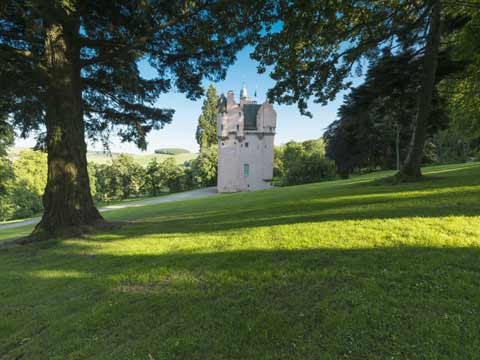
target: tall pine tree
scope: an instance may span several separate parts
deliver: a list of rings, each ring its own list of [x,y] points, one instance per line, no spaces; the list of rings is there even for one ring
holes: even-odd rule
[[[218,143],[216,129],[216,121],[218,102],[218,98],[216,90],[214,86],[210,85],[207,91],[207,94],[202,107],[202,112],[198,120],[198,124],[196,132],[196,140],[200,147],[200,152],[205,149],[213,145]]]
[[[152,129],[159,129],[172,120],[173,110],[158,108],[153,105],[161,94],[169,91],[174,87],[192,100],[202,95],[201,81],[205,77],[213,81],[223,78],[229,65],[233,63],[236,52],[256,36],[262,23],[260,5],[247,0],[234,1],[186,0],[114,0],[110,1],[86,0],[3,0],[0,6],[0,114],[10,114],[14,125],[24,136],[34,131],[46,132],[41,138],[48,152],[48,180],[44,196],[44,214],[34,233],[41,235],[104,224],[103,219],[95,207],[91,196],[87,168],[85,135],[94,140],[104,139],[111,131],[117,131],[122,140],[135,142],[143,150],[146,146],[146,136]],[[157,70],[157,76],[152,79],[143,78],[138,65],[142,60]]]

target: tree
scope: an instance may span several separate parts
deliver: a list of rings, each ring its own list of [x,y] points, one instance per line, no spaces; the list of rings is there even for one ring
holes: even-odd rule
[[[12,145],[14,140],[13,133],[11,126],[7,123],[5,119],[0,116],[0,213],[1,211],[0,217],[4,220],[9,216],[11,205],[9,202],[7,206],[7,200],[9,189],[9,184],[13,177],[13,172],[12,168],[11,163],[6,157],[7,153],[7,148]]]
[[[468,8],[466,20],[461,19],[467,23],[457,33],[451,34],[448,40],[453,43],[452,55],[456,60],[465,62],[466,65],[462,72],[458,72],[444,79],[440,85],[440,93],[447,99],[448,109],[452,122],[452,134],[456,139],[463,138],[468,143],[468,147],[480,142],[480,34],[478,30],[480,26],[480,6],[472,6]]]
[[[458,1],[443,2],[439,0],[422,1],[418,0],[410,0],[398,1],[391,0],[378,2],[348,1],[324,2],[277,2],[271,22],[282,23],[280,31],[274,27],[265,32],[251,56],[259,62],[259,69],[262,73],[269,67],[274,66],[270,76],[277,82],[268,93],[269,100],[289,104],[297,103],[302,114],[311,115],[307,109],[307,99],[313,95],[316,102],[323,103],[333,99],[339,91],[348,88],[350,84],[347,80],[355,66],[360,70],[364,59],[374,59],[386,49],[393,53],[396,50],[414,49],[423,59],[421,82],[417,97],[416,114],[410,143],[405,163],[398,175],[398,180],[415,179],[421,176],[420,165],[427,132],[427,123],[431,113],[442,23],[442,18],[453,13],[459,17],[468,7],[468,2]]]
[[[327,150],[328,156],[336,161],[337,168],[342,177],[348,176],[354,169],[374,169],[378,167],[385,169],[399,168],[408,151],[408,144],[415,115],[415,103],[417,95],[417,90],[420,86],[420,75],[422,71],[421,59],[408,51],[397,55],[386,53],[377,61],[372,63],[366,74],[364,84],[352,89],[344,99],[344,103],[339,109],[338,114],[339,120],[331,124],[324,135],[327,142]],[[427,125],[427,133],[430,138],[438,130],[447,126],[447,118],[442,99],[435,93],[432,112]],[[450,64],[446,55],[442,59],[442,65],[437,78],[441,79],[448,71],[455,71],[456,67]],[[422,148],[422,157],[425,152]]]
[[[186,177],[185,169],[177,165],[176,164],[174,158],[169,158],[161,162],[153,158],[146,168],[145,189],[148,194],[153,196],[157,196],[166,191],[175,192],[187,190],[189,182],[185,177]]]
[[[0,158],[0,221],[4,222],[13,216],[14,212],[13,202],[12,195],[12,186],[14,177],[12,168],[11,163],[8,159]]]
[[[19,158],[13,163],[14,181],[11,195],[14,200],[14,214],[15,218],[24,218],[37,214],[43,210],[42,198],[45,188],[47,180],[47,155],[41,151],[25,150],[20,153]]]
[[[205,77],[215,81],[224,77],[227,67],[233,63],[236,52],[252,39],[261,27],[260,8],[250,1],[131,1],[123,0],[107,1],[77,0],[27,1],[5,0],[0,5],[0,114],[11,114],[14,125],[24,136],[33,131],[47,132],[41,137],[48,152],[48,180],[43,199],[45,210],[41,221],[34,232],[38,237],[74,228],[78,232],[84,227],[103,224],[103,220],[92,200],[87,168],[85,134],[92,140],[104,140],[114,128],[124,141],[133,141],[143,150],[146,146],[146,136],[151,130],[160,128],[171,121],[174,110],[157,108],[153,105],[160,94],[168,92],[173,86],[192,100],[202,95],[201,81]],[[139,61],[144,61],[157,70],[157,76],[151,80],[143,78],[138,68]]]
[[[14,139],[14,135],[13,130],[11,126],[6,120],[6,118],[2,118],[0,115],[0,159],[6,157],[7,153],[7,149],[13,144]]]
[[[218,98],[215,87],[211,84],[208,88],[206,97],[203,103],[202,109],[202,113],[199,118],[196,133],[196,140],[200,147],[200,152],[205,148],[218,143],[217,135],[216,122],[216,118],[218,110]]]
[[[110,176],[111,176],[110,186],[113,194],[122,199],[126,199],[140,194],[140,190],[143,186],[145,177],[145,171],[140,165],[136,163],[132,155],[122,154],[117,157],[113,158],[111,166]]]
[[[275,151],[275,163],[282,168],[277,168],[277,174],[281,175],[280,179],[282,185],[293,185],[309,183],[321,181],[335,177],[335,165],[333,161],[328,160],[325,156],[325,144],[322,138],[314,140],[309,140],[302,142],[289,141],[279,149]]]
[[[199,156],[191,162],[192,175],[195,183],[203,187],[208,186],[212,186],[216,185],[217,181],[218,154],[218,150],[217,146],[213,145],[203,149]]]

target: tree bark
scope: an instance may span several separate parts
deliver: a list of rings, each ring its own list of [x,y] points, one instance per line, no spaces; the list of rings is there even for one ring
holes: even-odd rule
[[[396,137],[395,142],[396,160],[396,170],[399,171],[401,167],[400,154],[400,131],[401,129],[399,124],[397,122],[396,127]]]
[[[45,50],[45,65],[49,74],[47,90],[46,115],[48,161],[48,179],[43,199],[44,207],[44,213],[41,221],[34,230],[33,236],[44,234],[48,235],[73,231],[80,232],[85,228],[103,223],[103,218],[95,207],[91,194],[87,166],[83,113],[82,90],[80,71],[80,50],[75,44],[75,37],[79,30],[79,22],[67,16],[65,23],[47,24]]]
[[[417,179],[421,176],[421,164],[423,156],[423,152],[427,136],[428,122],[430,118],[437,66],[440,40],[441,24],[441,1],[437,0],[433,5],[430,19],[430,23],[426,46],[424,59],[422,84],[419,93],[417,115],[414,121],[413,131],[408,153],[403,167],[397,175],[400,180]]]

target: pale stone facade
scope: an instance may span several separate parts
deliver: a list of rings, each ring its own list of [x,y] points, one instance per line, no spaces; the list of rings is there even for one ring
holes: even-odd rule
[[[219,106],[219,112],[217,116],[218,151],[218,181],[217,186],[218,192],[228,192],[251,191],[270,188],[273,174],[274,139],[276,124],[276,113],[271,104],[266,102],[262,104],[258,104],[247,96],[246,88],[243,86],[240,96],[240,103],[235,102],[233,91],[229,91],[226,97],[222,95]]]

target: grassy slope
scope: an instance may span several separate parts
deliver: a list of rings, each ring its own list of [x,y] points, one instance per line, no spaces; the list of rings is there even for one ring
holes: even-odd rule
[[[184,153],[176,155],[156,154],[131,154],[137,163],[145,167],[151,160],[155,158],[159,161],[163,161],[171,157],[174,158],[177,165],[182,165],[186,161],[192,160],[198,156],[198,154],[188,153]],[[108,163],[111,162],[111,157],[105,154],[92,152],[87,153],[88,161],[100,164]]]
[[[477,358],[480,345],[480,163],[430,168],[427,180],[419,183],[394,186],[375,185],[368,181],[385,174],[374,174],[351,180],[307,185],[246,194],[235,194],[117,211],[105,214],[111,219],[135,221],[113,233],[0,250],[0,358],[47,359],[85,358],[120,359],[331,359],[344,358],[367,359],[384,358],[458,359]]]
[[[155,158],[159,161],[163,161],[173,156],[178,166],[179,165],[183,165],[185,161],[189,161],[194,159],[199,155],[192,153],[184,153],[176,155],[156,154],[130,154],[140,165],[145,166],[153,159]],[[88,161],[90,161],[99,164],[111,163],[111,158],[107,153],[93,151],[89,151],[87,154]],[[9,157],[13,162],[17,159],[21,151],[27,148],[16,147],[12,147],[9,152]],[[113,154],[114,156],[118,156],[118,154]]]

